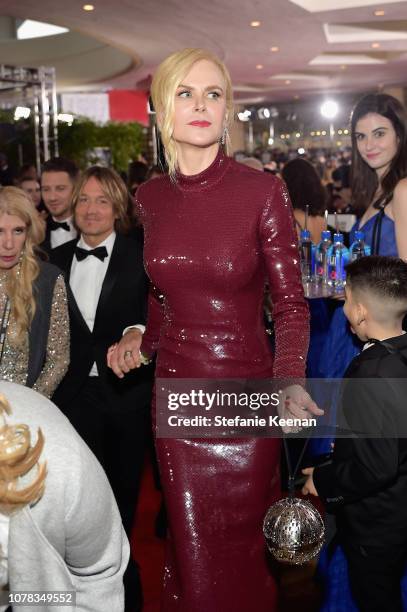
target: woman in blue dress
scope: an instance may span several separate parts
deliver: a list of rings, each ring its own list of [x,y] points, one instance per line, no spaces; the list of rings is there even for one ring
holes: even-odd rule
[[[372,254],[398,256],[407,261],[407,113],[399,101],[393,97],[385,94],[370,94],[361,99],[354,109],[351,119],[352,155],[352,204],[359,217],[351,232],[351,243],[356,230],[363,230],[366,244],[370,246]],[[338,306],[332,318],[326,341],[321,354],[320,371],[325,378],[341,378],[353,357],[362,350],[362,345],[351,331],[344,315],[342,306]],[[332,543],[321,555],[319,569],[325,584],[325,598],[320,612],[349,612],[358,611],[352,599],[347,576],[346,562],[341,547]],[[403,609],[407,611],[407,575],[402,582],[406,584],[403,590],[404,604]],[[326,440],[325,445],[316,452],[326,452]]]

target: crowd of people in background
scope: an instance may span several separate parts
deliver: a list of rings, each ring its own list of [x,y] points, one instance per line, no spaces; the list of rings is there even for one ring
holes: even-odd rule
[[[243,152],[235,152],[235,158],[239,161],[256,169],[271,173],[284,178],[284,167],[295,158],[305,160],[313,166],[325,192],[325,207],[329,213],[352,213],[351,193],[350,188],[351,156],[351,149],[347,147],[339,149],[333,149],[311,148],[300,154],[297,149],[288,150],[272,149],[264,150],[260,148],[256,149],[250,154]]]
[[[299,154],[296,149],[288,150],[256,148],[252,153],[245,151],[235,151],[234,156],[235,160],[255,169],[283,177],[283,171],[288,162],[298,158],[308,161],[314,168],[325,191],[325,207],[329,212],[348,213],[353,212],[351,200],[350,182],[351,160],[351,151],[349,147],[338,149],[322,149],[310,148],[303,154]],[[0,161],[4,160],[4,170],[0,169],[0,186],[12,185],[20,187],[31,197],[37,209],[46,217],[48,212],[43,200],[41,189],[41,178],[34,165],[28,163],[19,168],[9,168],[6,155],[2,154]],[[128,188],[130,196],[134,200],[137,189],[140,185],[150,179],[162,174],[166,171],[158,164],[151,165],[146,162],[147,154],[141,153],[138,160],[130,161],[127,172],[119,172]]]

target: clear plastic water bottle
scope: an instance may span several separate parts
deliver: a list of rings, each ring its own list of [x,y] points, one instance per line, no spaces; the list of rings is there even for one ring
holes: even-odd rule
[[[363,257],[371,254],[371,250],[369,246],[365,244],[364,239],[364,233],[359,230],[355,232],[355,239],[353,243],[350,248],[350,261],[354,261]]]
[[[316,271],[316,263],[317,249],[317,245],[313,243],[312,242],[311,255],[311,276],[313,281],[315,279]]]
[[[349,250],[345,247],[343,234],[339,233],[334,233],[333,242],[329,249],[328,254],[329,268],[328,266],[329,278],[329,284],[336,289],[343,289],[345,284],[346,278],[345,266],[349,261]]]
[[[316,259],[315,278],[318,283],[328,284],[329,278],[329,262],[328,255],[329,249],[332,243],[331,236],[331,232],[328,230],[326,230],[321,232],[321,240],[317,247],[316,252]]]
[[[301,270],[303,284],[312,280],[312,243],[309,230],[305,229],[301,230],[300,239],[300,254]]]

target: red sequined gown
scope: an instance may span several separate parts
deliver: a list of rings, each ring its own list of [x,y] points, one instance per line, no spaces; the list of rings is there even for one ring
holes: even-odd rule
[[[163,307],[152,293],[150,297],[147,329],[143,340],[142,351],[149,356],[157,350],[157,377],[198,378],[239,378],[303,377],[308,340],[308,314],[299,273],[298,250],[290,202],[284,184],[277,178],[237,163],[220,152],[213,164],[197,176],[178,175],[174,183],[166,176],[153,179],[139,188],[138,197],[145,233],[145,265],[153,284],[164,297]],[[280,496],[279,472],[280,440],[253,438],[229,440],[157,439],[157,450],[169,523],[169,536],[165,570],[162,611],[170,612],[272,612],[277,606],[276,584],[268,563],[261,523],[269,505]],[[270,283],[277,354],[274,358],[264,329],[262,308],[264,281],[267,274]]]

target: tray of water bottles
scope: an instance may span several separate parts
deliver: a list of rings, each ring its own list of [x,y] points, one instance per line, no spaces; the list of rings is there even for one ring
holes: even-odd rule
[[[307,299],[333,298],[340,299],[344,299],[344,290],[343,288],[335,290],[333,287],[327,284],[322,284],[315,281],[307,282],[303,281],[304,295]]]
[[[351,262],[363,257],[370,255],[370,247],[364,243],[364,233],[356,230],[354,241],[349,249],[344,245],[344,235],[338,231],[332,235],[330,230],[324,230],[321,235],[321,241],[317,245],[312,243],[309,230],[305,229],[300,232],[300,251],[301,271],[305,297],[309,299],[327,298],[344,299],[344,290],[346,283],[346,265]]]

